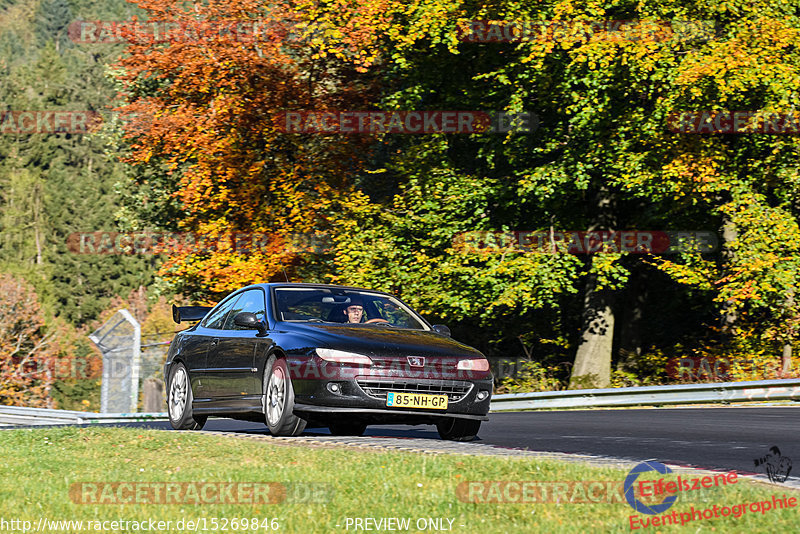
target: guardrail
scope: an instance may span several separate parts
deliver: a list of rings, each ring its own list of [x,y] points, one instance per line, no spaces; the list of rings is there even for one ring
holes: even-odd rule
[[[490,412],[522,410],[660,405],[745,402],[789,400],[800,401],[800,379],[780,379],[759,381],[618,388],[573,390],[493,395]],[[19,407],[0,406],[0,425],[82,425],[127,422],[160,421],[169,419],[166,413],[100,413]]]
[[[22,407],[0,406],[0,425],[76,425],[128,422],[134,422],[168,420],[167,413],[99,413]]]
[[[637,387],[575,390],[493,395],[491,402],[491,412],[515,410],[604,407],[683,404],[744,402],[753,401],[770,401],[785,400],[800,401],[800,379],[777,379],[760,381]]]

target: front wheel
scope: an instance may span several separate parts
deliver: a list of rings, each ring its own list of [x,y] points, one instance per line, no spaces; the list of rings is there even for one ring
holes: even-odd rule
[[[168,390],[168,399],[167,399],[169,419],[172,427],[177,430],[200,430],[204,425],[208,416],[201,416],[193,415],[192,410],[192,406],[193,396],[189,376],[184,364],[179,362],[175,366],[172,371]]]
[[[440,437],[445,440],[460,441],[472,441],[477,435],[481,425],[481,420],[453,418],[447,418],[438,422],[436,426]]]
[[[271,434],[275,436],[299,436],[303,431],[307,422],[293,414],[294,402],[294,395],[292,383],[285,360],[271,356],[267,363],[262,384],[263,391],[262,404],[266,424]]]

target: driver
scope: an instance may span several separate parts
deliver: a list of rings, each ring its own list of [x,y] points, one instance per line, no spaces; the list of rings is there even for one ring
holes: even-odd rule
[[[363,305],[361,298],[356,296],[351,298],[350,302],[343,311],[346,317],[346,323],[360,323],[363,318],[363,314],[364,310]]]

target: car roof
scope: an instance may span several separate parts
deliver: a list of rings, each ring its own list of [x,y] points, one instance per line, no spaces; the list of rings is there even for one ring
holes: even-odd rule
[[[240,289],[259,287],[264,289],[275,288],[299,288],[301,287],[327,289],[341,289],[355,291],[360,291],[384,294],[389,295],[387,292],[378,290],[331,284],[309,283],[276,282],[254,284]]]

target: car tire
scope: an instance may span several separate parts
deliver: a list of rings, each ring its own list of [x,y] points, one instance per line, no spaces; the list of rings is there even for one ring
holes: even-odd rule
[[[202,429],[207,419],[207,416],[198,416],[193,414],[192,409],[193,395],[191,387],[189,375],[183,363],[178,362],[174,366],[170,376],[167,403],[169,420],[172,427],[177,430],[198,430]]]
[[[332,435],[339,436],[362,436],[366,430],[367,424],[353,421],[337,421],[329,423],[328,427]]]
[[[294,402],[294,393],[292,383],[285,360],[281,358],[277,358],[273,355],[268,360],[262,382],[262,406],[265,422],[273,436],[299,436],[305,428],[307,421],[293,414]]]
[[[478,434],[481,424],[480,420],[453,418],[447,418],[438,422],[436,426],[440,437],[445,440],[458,441],[472,441]]]

